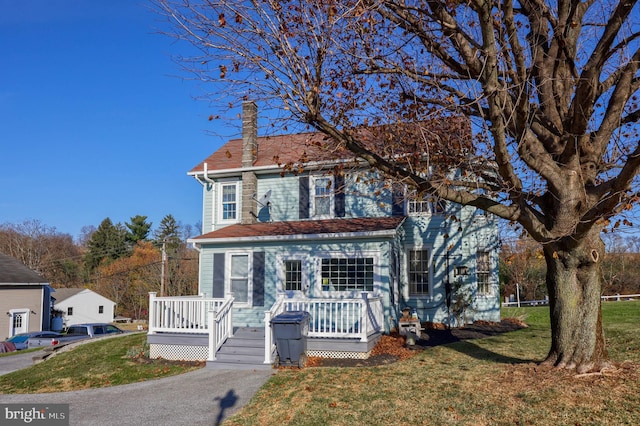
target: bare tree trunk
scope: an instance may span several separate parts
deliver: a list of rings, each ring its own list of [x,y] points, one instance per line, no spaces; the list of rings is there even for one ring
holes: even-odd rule
[[[579,240],[568,238],[544,246],[547,269],[546,281],[549,292],[552,341],[551,349],[544,363],[553,365],[559,368],[575,369],[580,373],[599,370],[609,365],[602,324],[601,310],[602,262],[604,254],[604,244],[601,238],[599,229],[593,229],[588,235]]]

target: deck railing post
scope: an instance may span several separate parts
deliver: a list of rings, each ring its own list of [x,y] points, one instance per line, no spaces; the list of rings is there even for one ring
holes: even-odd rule
[[[148,334],[155,334],[157,325],[156,326],[155,313],[155,306],[156,292],[149,292],[149,303],[148,316],[149,314],[148,321]]]
[[[266,309],[265,314],[264,322],[265,328],[265,341],[264,364],[271,364],[272,341],[271,320],[271,311]]]
[[[233,302],[231,302],[231,306],[228,310],[227,317],[227,336],[232,338],[233,334]]]
[[[208,314],[209,326],[209,348],[208,361],[216,361],[216,355],[217,325],[215,319],[217,315],[217,311],[213,310],[209,310]]]
[[[360,322],[361,326],[360,330],[361,338],[361,342],[367,342],[368,330],[368,310],[367,312],[368,306],[368,292],[362,292],[361,295],[362,297],[360,315]]]

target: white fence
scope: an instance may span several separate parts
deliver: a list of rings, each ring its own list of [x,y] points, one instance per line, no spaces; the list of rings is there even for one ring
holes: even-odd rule
[[[503,302],[502,305],[504,307],[521,307],[532,306],[549,305],[549,299],[545,299],[543,300],[519,301],[507,302]],[[635,300],[640,299],[640,294],[635,294],[625,295],[615,294],[617,295],[601,296],[601,301],[612,301]]]
[[[614,301],[633,300],[640,299],[640,294],[623,295],[617,294],[616,295],[606,296],[601,296],[602,301]]]

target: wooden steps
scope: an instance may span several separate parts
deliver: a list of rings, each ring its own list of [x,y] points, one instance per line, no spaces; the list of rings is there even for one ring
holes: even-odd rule
[[[245,370],[265,370],[272,369],[272,364],[264,364],[264,355],[265,329],[260,327],[250,327],[246,328],[239,328],[234,331],[234,335],[225,342],[217,353],[215,361],[207,361],[207,368],[216,369],[236,370],[240,369]]]

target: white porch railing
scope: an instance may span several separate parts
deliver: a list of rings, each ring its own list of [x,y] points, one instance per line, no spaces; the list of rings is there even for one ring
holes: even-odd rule
[[[265,363],[272,363],[271,355],[274,349],[273,334],[271,326],[271,319],[284,311],[305,311],[310,313],[311,318],[308,337],[341,338],[356,338],[365,343],[370,335],[381,330],[383,322],[383,310],[382,299],[378,297],[369,298],[368,293],[362,293],[362,299],[333,299],[329,298],[291,299],[279,298],[270,310],[265,312]]]
[[[212,298],[206,298],[202,296],[157,297],[155,292],[149,292],[149,322],[148,333],[153,334],[162,332],[205,334],[209,333],[208,324],[208,311],[220,311],[222,306],[230,299]]]
[[[232,311],[234,298],[232,297],[225,300],[225,301],[219,308],[219,310],[210,310],[208,313],[208,323],[214,325],[209,328],[209,342],[208,361],[215,361],[217,352],[228,337],[233,336],[233,326]]]
[[[362,298],[342,299],[321,298],[303,299],[292,299],[278,298],[270,310],[265,311],[265,363],[272,364],[271,356],[275,348],[271,323],[272,318],[285,311],[305,311],[310,312],[309,337],[339,338],[356,338],[365,343],[369,336],[381,330],[383,322],[383,306],[381,297],[369,297],[368,293],[362,293]],[[234,298],[220,299],[206,298],[202,296],[158,297],[153,291],[149,295],[149,334],[170,333],[209,334],[209,353],[208,360],[212,361],[216,359],[216,354],[227,338],[233,335],[233,321],[232,314]]]
[[[271,357],[275,350],[275,343],[273,338],[273,334],[271,326],[271,319],[284,311],[284,298],[277,298],[276,301],[270,310],[265,311],[264,327],[265,325],[265,351],[264,364],[272,364],[273,361]]]

